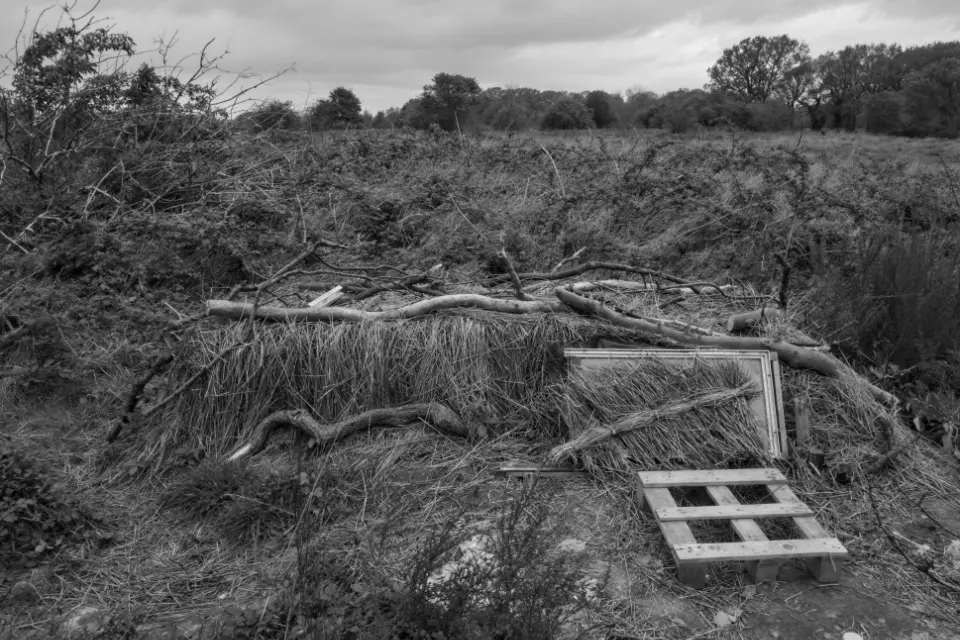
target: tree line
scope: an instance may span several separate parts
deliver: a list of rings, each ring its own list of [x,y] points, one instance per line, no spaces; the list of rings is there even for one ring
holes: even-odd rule
[[[695,127],[732,126],[757,132],[797,128],[857,130],[896,135],[957,137],[960,127],[960,41],[934,43],[905,49],[897,44],[856,44],[812,58],[808,44],[785,35],[749,37],[726,49],[708,71],[710,82],[700,89],[678,89],[661,95],[641,89],[612,93],[599,90],[579,92],[540,90],[527,87],[493,87],[482,90],[475,79],[451,73],[438,73],[420,94],[403,105],[372,114],[361,110],[360,101],[351,90],[340,87],[299,115],[289,102],[267,101],[247,117],[259,118],[268,127],[281,122],[320,129],[348,127],[390,128],[394,127],[439,128],[446,131],[469,130],[577,129],[628,126],[665,129],[680,133]]]

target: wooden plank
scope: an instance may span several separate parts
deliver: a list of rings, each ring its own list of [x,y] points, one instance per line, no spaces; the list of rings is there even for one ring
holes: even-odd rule
[[[309,307],[318,308],[326,307],[337,301],[345,295],[342,292],[342,286],[338,285],[316,298],[308,304]]]
[[[748,561],[745,568],[756,584],[764,582],[776,582],[779,571],[779,562],[775,560],[764,560],[762,561]],[[730,523],[743,541],[765,541],[769,539],[756,522],[751,519],[731,519]],[[727,486],[712,486],[705,489],[717,505],[739,505],[740,503]]]
[[[741,485],[759,485],[786,484],[787,480],[778,469],[737,469],[731,470],[664,471],[654,472],[638,472],[638,476],[642,485],[646,488],[679,487],[722,485],[730,486]]]
[[[838,540],[830,538],[821,539],[764,541],[679,545],[675,546],[673,550],[678,562],[710,562],[740,560],[761,560],[779,558],[802,558],[830,556],[842,559],[847,558],[847,551]]]
[[[679,507],[657,510],[658,519],[665,522],[687,520],[722,520],[745,519],[765,517],[787,517],[808,516],[814,514],[805,504],[773,503],[747,504]]]
[[[658,525],[677,564],[678,580],[694,589],[701,589],[705,587],[707,562],[689,562],[681,564],[677,558],[675,551],[676,545],[696,545],[696,540],[687,522],[668,522],[658,521]],[[678,507],[675,501],[667,488],[643,489],[644,498],[655,515],[658,510]]]
[[[786,430],[782,389],[782,381],[778,355],[774,352],[769,352],[769,356],[771,360],[774,384],[773,395],[774,403],[777,409],[777,422],[779,427],[780,443],[780,451],[781,457],[787,457],[789,452],[789,448]]]
[[[659,521],[660,525],[667,542],[671,546],[671,550],[677,545],[696,545],[696,540],[687,522],[667,522]],[[645,488],[643,492],[646,500],[654,514],[663,509],[678,508],[668,488]]]
[[[800,531],[809,539],[831,538],[830,533],[812,516],[804,517],[793,517],[794,522]],[[786,485],[768,485],[768,490],[773,497],[778,503],[787,504],[803,504],[790,487]]]
[[[731,524],[740,537],[745,541],[764,541],[768,538],[763,532],[756,522],[750,519],[732,519]],[[739,505],[741,504],[727,486],[711,486],[706,489],[711,498],[719,505]]]

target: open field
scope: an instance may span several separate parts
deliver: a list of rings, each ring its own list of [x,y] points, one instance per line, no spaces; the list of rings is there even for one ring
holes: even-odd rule
[[[465,135],[363,131],[351,133],[228,135],[186,147],[153,142],[110,158],[111,174],[94,158],[52,178],[62,194],[78,193],[62,226],[41,224],[0,255],[0,314],[18,321],[50,316],[22,340],[4,326],[0,383],[0,453],[11,487],[36,503],[0,503],[38,526],[4,540],[0,570],[0,638],[92,637],[247,638],[838,638],[848,630],[870,639],[957,638],[960,592],[944,549],[960,535],[960,467],[953,448],[879,401],[868,381],[900,396],[947,434],[960,419],[958,395],[960,143],[845,134],[822,136],[715,134],[680,137],[646,131],[567,134]],[[511,459],[536,463],[584,429],[570,409],[563,348],[623,339],[666,348],[681,341],[561,308],[554,288],[594,282],[589,297],[630,318],[724,335],[728,315],[787,302],[784,315],[757,328],[757,336],[815,348],[827,341],[846,362],[835,376],[783,366],[787,434],[794,439],[796,398],[810,398],[814,441],[827,457],[821,469],[795,457],[773,462],[752,441],[724,450],[722,425],[694,451],[682,438],[656,449],[661,468],[685,468],[688,459],[719,468],[775,465],[851,555],[837,584],[816,584],[795,560],[783,567],[778,582],[754,585],[736,564],[711,564],[703,591],[682,586],[655,519],[636,504],[634,475],[606,466],[598,448],[578,461],[590,473],[525,485],[495,472]],[[279,431],[258,456],[227,462],[270,412],[299,409],[326,425],[384,406],[440,402],[476,428],[464,439],[423,425],[366,431],[318,448],[305,435]],[[282,311],[301,307],[336,284],[348,295],[332,309],[378,313],[452,293],[555,305],[550,311],[515,314],[461,307],[397,321],[270,323],[207,316],[204,301],[225,298]],[[28,223],[39,200],[8,176],[4,193]],[[603,266],[554,281],[537,277],[562,263],[564,270],[590,261],[626,264],[633,272]],[[732,540],[731,527],[700,522],[694,530],[710,543]],[[129,413],[130,389],[166,354],[173,360],[147,381]],[[448,564],[471,553],[502,569]],[[749,429],[742,405],[721,414]],[[616,279],[636,280],[628,291],[595,282]],[[108,444],[105,434],[126,414],[118,439]],[[430,579],[445,567],[454,577],[443,584]],[[680,399],[659,388],[654,404]],[[39,465],[38,480],[23,479],[30,464]]]

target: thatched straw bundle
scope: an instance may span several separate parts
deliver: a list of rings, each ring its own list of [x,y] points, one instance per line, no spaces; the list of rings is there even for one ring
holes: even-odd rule
[[[469,421],[485,422],[492,433],[501,433],[519,425],[545,439],[560,437],[557,412],[546,388],[561,381],[565,371],[564,346],[587,346],[592,338],[638,339],[638,334],[575,315],[541,314],[514,316],[492,312],[443,312],[409,321],[329,324],[284,324],[260,327],[253,344],[230,352],[212,366],[175,404],[162,444],[164,448],[191,440],[211,453],[222,454],[248,438],[260,419],[276,410],[305,409],[320,422],[334,422],[366,410],[410,403],[437,402],[445,404]],[[246,328],[241,324],[229,329],[200,334],[174,378],[183,381],[209,364],[221,350],[241,339]]]
[[[591,443],[580,455],[588,470],[626,472],[632,469],[717,468],[739,461],[762,461],[768,457],[761,427],[749,405],[750,398],[761,392],[755,382],[735,363],[714,364],[701,362],[686,366],[646,360],[636,364],[623,363],[601,368],[579,368],[571,372],[566,384],[556,387],[556,396],[571,437]],[[597,442],[590,434],[603,432],[604,428],[617,433],[614,437]]]

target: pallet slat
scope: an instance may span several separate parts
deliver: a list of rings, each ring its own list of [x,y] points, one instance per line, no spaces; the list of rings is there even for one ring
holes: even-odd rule
[[[777,541],[761,541],[722,543],[677,545],[673,550],[678,562],[711,562],[737,560],[762,560],[766,559],[800,557],[807,558],[829,556],[839,560],[847,558],[847,551],[838,540],[829,538]]]
[[[772,504],[754,504],[750,505],[740,504],[667,508],[658,510],[656,515],[662,522],[696,520],[724,520],[747,519],[761,517],[787,517],[810,516],[814,513],[804,504],[779,503]]]
[[[674,471],[644,472],[638,472],[639,479],[644,488],[683,487],[711,486],[716,485],[730,486],[745,485],[771,485],[786,484],[786,479],[780,471],[775,469],[738,469],[732,470]]]
[[[763,582],[776,582],[779,571],[779,560],[763,560],[761,561],[748,561],[743,564],[757,585]],[[767,536],[755,521],[751,519],[731,519],[730,524],[743,541],[768,541]],[[727,486],[711,486],[705,488],[707,493],[714,502],[719,505],[740,505],[739,501]]]
[[[811,515],[806,517],[794,517],[794,522],[800,530],[809,539],[828,538],[832,537],[826,529]],[[770,493],[777,502],[783,504],[803,504],[789,486],[785,485],[772,485],[767,487]]]
[[[750,519],[731,519],[730,523],[741,538],[745,541],[766,541],[767,537],[757,523]],[[719,505],[739,505],[739,502],[727,486],[711,486],[706,489],[711,498]]]

